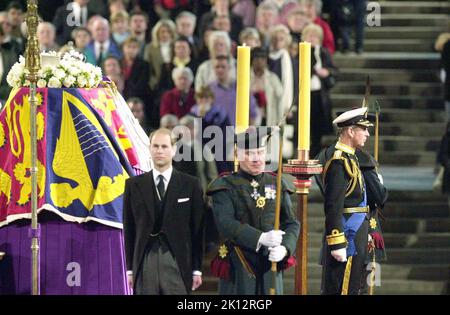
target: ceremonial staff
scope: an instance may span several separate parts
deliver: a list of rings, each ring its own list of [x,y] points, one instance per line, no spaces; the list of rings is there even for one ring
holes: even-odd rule
[[[39,249],[40,227],[38,223],[37,212],[37,144],[36,109],[37,105],[36,92],[36,86],[38,79],[38,72],[40,68],[40,64],[39,45],[37,35],[37,28],[39,24],[37,10],[37,0],[27,0],[27,15],[26,20],[28,31],[27,45],[25,52],[25,68],[28,70],[27,79],[30,83],[30,112],[31,164],[30,172],[31,180],[31,227],[29,231],[29,235],[32,240],[31,248],[32,254],[32,295],[40,295],[40,268]]]
[[[279,230],[280,224],[281,200],[281,182],[283,171],[283,150],[284,128],[284,124],[287,117],[294,107],[294,103],[292,103],[288,110],[281,119],[277,126],[280,131],[280,140],[278,160],[276,197],[275,219],[274,222],[274,230]],[[271,262],[272,280],[272,285],[269,291],[270,295],[275,295],[276,289],[277,262]]]
[[[284,127],[280,125],[280,137],[279,154],[278,165],[276,189],[276,204],[275,213],[274,230],[279,230],[280,226],[280,221],[281,199],[281,190],[282,168],[282,163],[283,135]],[[272,280],[272,285],[269,291],[270,295],[275,295],[276,289],[277,262],[271,262]]]
[[[378,162],[379,152],[379,122],[380,106],[378,102],[379,101],[376,101],[375,114],[375,134],[374,153],[374,157],[377,162]],[[375,280],[376,270],[376,249],[374,245],[372,248],[373,253],[372,262],[372,263],[369,288],[369,295],[374,295]]]

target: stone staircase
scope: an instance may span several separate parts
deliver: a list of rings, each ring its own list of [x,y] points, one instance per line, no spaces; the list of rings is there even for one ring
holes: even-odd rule
[[[378,99],[382,112],[379,143],[381,170],[390,193],[384,213],[387,219],[382,224],[387,249],[388,261],[381,265],[381,286],[375,288],[375,294],[450,294],[450,211],[445,197],[431,190],[435,155],[444,126],[444,112],[442,98],[442,88],[439,82],[439,54],[433,52],[433,44],[439,33],[450,30],[450,2],[445,1],[381,1],[381,27],[366,27],[365,47],[363,55],[335,53],[334,60],[340,71],[339,81],[331,93],[334,113],[356,106],[360,106],[364,94],[366,77],[370,74],[372,85],[372,102]],[[308,267],[309,281],[309,294],[320,294],[321,267],[318,263],[324,222],[322,197],[314,186],[309,199],[309,263]],[[210,275],[209,266],[212,252],[205,261],[205,271],[204,284],[198,294],[217,294],[217,280]],[[294,269],[285,272],[285,294],[294,294]],[[336,141],[333,135],[324,138],[325,143]],[[373,147],[373,138],[366,144],[370,152]]]

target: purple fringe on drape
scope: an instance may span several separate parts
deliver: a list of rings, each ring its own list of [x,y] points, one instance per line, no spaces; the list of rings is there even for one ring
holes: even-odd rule
[[[41,270],[41,294],[48,295],[60,294],[65,295],[123,295],[128,293],[123,236],[122,230],[93,222],[80,224],[65,221],[58,216],[48,211],[42,211],[39,216],[39,222],[41,226],[40,254]],[[31,294],[31,241],[28,237],[28,230],[30,226],[30,220],[24,219],[15,221],[6,226],[0,228],[0,251],[6,252],[6,256],[0,262],[0,294]]]

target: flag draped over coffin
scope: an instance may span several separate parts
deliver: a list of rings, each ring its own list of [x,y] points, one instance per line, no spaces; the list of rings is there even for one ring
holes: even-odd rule
[[[96,89],[37,89],[38,189],[38,208],[55,212],[66,220],[76,222],[94,221],[118,228],[122,228],[122,198],[126,179],[134,173],[133,169],[140,169],[140,164],[145,164],[133,145],[127,128],[115,105],[113,91],[109,87]],[[31,164],[30,115],[29,88],[21,88],[12,92],[5,106],[0,113],[0,226],[21,218],[30,218],[31,207],[30,203],[31,185],[30,168]]]

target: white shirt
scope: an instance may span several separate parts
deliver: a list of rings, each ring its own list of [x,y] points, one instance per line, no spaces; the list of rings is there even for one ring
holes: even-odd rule
[[[168,169],[163,172],[162,173],[155,169],[153,169],[153,177],[155,186],[156,188],[159,182],[159,175],[162,175],[164,179],[164,191],[167,191],[167,188],[173,171],[173,167],[171,165]]]
[[[110,40],[109,39],[102,43],[103,47],[103,55],[105,58],[106,54],[106,53],[109,49],[110,44]],[[94,44],[96,59],[98,59],[100,54],[100,47],[101,43],[96,41],[95,40]]]
[[[312,74],[310,85],[311,91],[317,91],[321,89],[321,82],[319,77],[315,74]],[[313,66],[315,70],[323,68],[322,67],[322,61],[320,57],[320,46],[316,46],[315,48],[314,46],[314,53],[313,51],[316,60],[316,64]]]
[[[162,43],[161,42],[160,47],[162,58],[164,63],[169,63],[171,60],[171,43],[169,42],[167,43]]]

